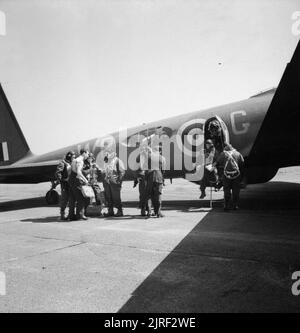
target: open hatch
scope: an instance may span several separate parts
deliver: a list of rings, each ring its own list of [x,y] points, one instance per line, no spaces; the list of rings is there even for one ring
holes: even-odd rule
[[[204,127],[204,140],[210,139],[213,141],[216,151],[219,153],[223,151],[225,143],[229,143],[230,142],[229,137],[229,132],[227,127],[225,123],[221,118],[217,116],[214,116],[206,120]]]

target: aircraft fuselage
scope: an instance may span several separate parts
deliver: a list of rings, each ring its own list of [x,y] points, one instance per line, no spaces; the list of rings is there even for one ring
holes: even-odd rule
[[[77,152],[82,148],[86,148],[96,156],[97,163],[101,166],[103,162],[103,145],[111,140],[115,143],[117,152],[127,167],[125,176],[125,180],[133,179],[134,175],[134,171],[129,163],[136,155],[137,148],[136,141],[144,137],[148,137],[159,130],[163,132],[164,137],[168,137],[172,147],[169,156],[165,156],[168,162],[168,169],[166,173],[166,178],[172,178],[185,177],[188,179],[187,175],[193,174],[192,167],[193,160],[189,163],[185,163],[184,158],[187,149],[192,150],[192,141],[190,147],[185,146],[190,142],[180,142],[180,136],[185,130],[187,135],[192,134],[196,134],[200,140],[204,141],[204,125],[206,120],[216,116],[220,118],[224,123],[230,143],[247,159],[272,99],[274,92],[260,95],[244,100],[200,111],[193,112],[157,121],[110,134],[111,135],[102,136],[38,156],[28,156],[17,162],[12,165],[13,169],[10,176],[6,171],[6,177],[1,179],[1,171],[0,176],[1,182],[26,183],[35,183],[45,181],[49,181],[53,176],[54,169],[52,165],[47,168],[47,161],[60,160],[70,150]],[[262,171],[258,163],[259,173],[254,165],[249,168],[249,176],[248,183],[265,181],[266,178],[273,177],[277,170],[277,167],[271,166],[271,171],[266,168],[268,175],[261,175]],[[45,173],[33,178],[30,176],[31,172],[26,176],[26,168],[24,171],[24,164],[31,168],[37,163],[45,163]],[[22,171],[19,176],[16,166],[22,165]],[[263,180],[253,179],[253,175],[261,177]]]

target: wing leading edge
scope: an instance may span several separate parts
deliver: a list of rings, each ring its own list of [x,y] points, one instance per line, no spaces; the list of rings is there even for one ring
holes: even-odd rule
[[[0,183],[25,183],[23,184],[46,182],[53,179],[56,168],[59,162],[57,159],[52,161],[40,162],[35,163],[19,164],[15,164],[8,166],[0,167]]]

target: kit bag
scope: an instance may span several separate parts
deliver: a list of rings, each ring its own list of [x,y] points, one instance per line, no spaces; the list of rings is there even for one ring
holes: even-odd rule
[[[92,187],[89,185],[82,185],[81,189],[82,195],[86,198],[91,198],[91,199],[95,197],[94,191]]]

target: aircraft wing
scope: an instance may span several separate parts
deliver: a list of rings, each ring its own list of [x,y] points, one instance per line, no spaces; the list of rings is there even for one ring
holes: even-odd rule
[[[48,181],[53,179],[56,168],[59,163],[59,160],[53,160],[51,161],[40,162],[34,163],[16,163],[8,166],[4,166],[0,167],[0,183],[36,183]]]
[[[260,129],[246,162],[248,167],[263,166],[270,166],[275,167],[300,165],[300,95],[299,91],[300,87],[300,41],[299,41],[291,61],[287,65]]]

